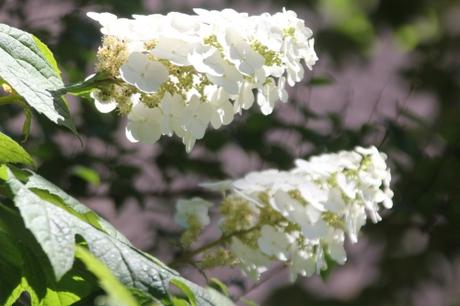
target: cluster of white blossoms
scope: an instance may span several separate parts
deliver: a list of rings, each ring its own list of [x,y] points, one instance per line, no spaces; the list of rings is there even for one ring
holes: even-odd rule
[[[379,213],[380,207],[391,208],[393,193],[390,188],[391,173],[385,162],[387,156],[373,147],[367,148],[357,147],[352,151],[344,151],[334,154],[325,154],[305,160],[296,160],[296,166],[289,171],[268,170],[250,173],[241,179],[202,185],[206,188],[213,190],[221,190],[225,195],[220,207],[221,220],[219,224],[228,252],[234,263],[239,264],[245,275],[257,280],[261,274],[268,269],[273,261],[281,261],[289,267],[291,280],[295,280],[297,275],[310,276],[326,269],[328,260],[341,264],[345,263],[347,257],[344,247],[346,236],[352,244],[357,242],[360,229],[365,224],[368,217],[375,223],[381,220]],[[207,210],[201,208],[200,213],[207,215]],[[194,219],[209,220],[202,216]],[[203,207],[200,199],[198,206]],[[204,221],[202,227],[208,224]]]
[[[182,139],[188,152],[192,149],[196,140],[203,137],[209,124],[216,129],[231,122],[235,115],[257,103],[263,114],[270,114],[277,101],[287,102],[286,82],[290,87],[302,80],[304,74],[303,61],[310,70],[317,60],[312,32],[294,12],[284,10],[273,15],[267,13],[257,16],[252,16],[229,9],[221,11],[194,9],[196,16],[173,12],[166,15],[134,15],[132,19],[121,18],[109,13],[88,13],[89,17],[99,22],[104,39],[98,53],[97,71],[108,75],[114,82],[94,90],[91,94],[100,112],[109,112],[118,108],[120,113],[127,114],[128,122],[126,129],[127,138],[133,142],[154,143],[163,135],[176,135]]]

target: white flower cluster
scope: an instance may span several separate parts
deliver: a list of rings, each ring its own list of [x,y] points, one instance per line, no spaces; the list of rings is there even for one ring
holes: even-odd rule
[[[317,60],[313,45],[312,32],[294,12],[284,10],[273,15],[267,13],[257,16],[252,16],[229,9],[221,11],[195,9],[196,16],[174,12],[164,15],[134,15],[133,19],[119,18],[109,13],[88,13],[89,17],[99,22],[105,38],[98,54],[98,70],[110,74],[116,81],[115,88],[94,90],[92,94],[100,111],[109,112],[118,107],[121,112],[128,113],[127,138],[134,142],[154,143],[163,135],[176,135],[182,139],[188,152],[192,149],[196,140],[202,138],[209,123],[216,129],[231,122],[236,114],[251,107],[256,100],[263,114],[270,114],[278,100],[286,102],[288,98],[284,83],[292,86],[303,79],[304,71],[301,60],[310,70]]]
[[[174,219],[177,224],[183,228],[189,228],[195,224],[201,228],[205,227],[210,223],[210,219],[208,214],[208,210],[213,204],[200,198],[195,197],[189,200],[180,199],[176,204],[176,213]]]
[[[268,269],[273,260],[284,262],[289,267],[291,279],[295,280],[297,275],[310,276],[327,268],[327,258],[342,265],[348,259],[343,245],[347,236],[352,243],[357,243],[360,229],[366,222],[368,216],[374,223],[382,220],[379,214],[380,206],[391,209],[393,193],[390,188],[391,175],[385,161],[387,156],[374,147],[366,148],[358,147],[351,151],[344,151],[334,154],[325,154],[306,160],[296,160],[296,167],[288,171],[268,170],[260,172],[253,172],[241,179],[219,183],[203,184],[210,189],[224,191],[226,195],[221,205],[222,218],[220,222],[223,237],[231,235],[230,250],[246,275],[258,280],[260,274]]]
[[[208,214],[208,210],[213,204],[209,202],[197,197],[188,200],[180,199],[176,204],[176,213],[174,217],[175,222],[184,230],[181,237],[180,242],[183,247],[189,247],[192,243],[196,241],[205,226],[209,225],[210,219]]]

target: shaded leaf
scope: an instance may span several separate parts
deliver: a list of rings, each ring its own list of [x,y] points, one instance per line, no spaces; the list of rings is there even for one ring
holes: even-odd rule
[[[107,267],[98,259],[88,251],[84,248],[80,246],[76,246],[76,257],[81,260],[92,273],[98,277],[100,285],[105,291],[108,295],[110,300],[114,301],[117,306],[136,306],[137,302],[136,301],[127,288],[122,285],[115,277]]]
[[[335,83],[335,79],[331,76],[327,75],[319,75],[313,77],[309,80],[309,84],[317,86],[328,85]]]
[[[72,173],[76,176],[93,185],[98,186],[99,186],[100,182],[100,178],[98,173],[94,170],[88,167],[83,166],[79,165],[80,166],[76,166],[72,169]]]
[[[60,207],[53,204],[41,198],[18,179],[9,170],[7,183],[14,195],[14,203],[18,208],[26,226],[32,233],[49,259],[55,275],[58,280],[71,269],[74,262],[75,252],[75,235],[81,236],[86,242],[89,250],[110,269],[120,282],[126,286],[139,289],[159,298],[168,296],[169,282],[174,279],[178,279],[189,287],[195,293],[197,305],[223,305],[217,299],[220,295],[217,291],[213,292],[202,288],[182,278],[175,272],[157,260],[124,242],[96,228]]]
[[[0,206],[0,244],[2,252],[0,252],[0,268],[2,272],[0,275],[0,305],[16,305],[16,300],[26,292],[33,305],[69,305],[74,303],[86,296],[96,288],[92,275],[88,272],[78,263],[57,283],[54,277],[53,272],[47,257],[41,249],[30,232],[26,229],[18,212],[1,203]]]
[[[194,293],[188,285],[181,280],[179,279],[172,279],[170,282],[170,284],[174,285],[176,287],[181,290],[181,291],[185,296],[190,306],[195,306],[196,304],[196,298]]]
[[[229,289],[223,282],[218,279],[213,277],[214,278],[211,278],[208,284],[209,287],[213,288],[218,291],[225,295],[225,296],[229,296]]]
[[[251,300],[247,299],[242,299],[243,303],[248,306],[259,306],[258,304]]]

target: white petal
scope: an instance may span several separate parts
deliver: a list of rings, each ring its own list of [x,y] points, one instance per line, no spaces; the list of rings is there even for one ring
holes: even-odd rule
[[[337,243],[330,243],[328,246],[329,255],[330,255],[332,259],[334,259],[337,263],[341,264],[343,264],[345,263],[347,259],[347,255],[345,250],[343,244]]]
[[[182,139],[183,142],[186,147],[186,152],[189,153],[191,152],[195,144],[196,140],[190,133],[186,133]]]
[[[159,140],[161,134],[161,130],[159,124],[153,124],[147,121],[142,122],[136,121],[129,121],[126,128],[128,132],[127,134],[128,141],[134,139],[134,142],[141,142],[147,144],[152,144]]]
[[[169,73],[166,67],[161,63],[150,60],[147,55],[139,52],[132,52],[128,58],[127,62],[120,67],[120,77],[126,82],[133,85],[143,92],[150,93],[156,92],[159,88],[168,78]]]
[[[243,76],[236,70],[234,66],[226,63],[222,66],[224,67],[224,73],[221,77],[217,77],[212,75],[207,74],[208,78],[211,82],[224,88],[227,93],[232,94],[238,94],[239,90],[239,83],[243,80]]]
[[[112,23],[117,21],[117,16],[110,13],[104,13],[88,12],[86,15],[90,18],[94,20],[99,22],[102,26],[106,26]]]
[[[94,90],[90,93],[90,97],[94,100],[96,109],[100,112],[103,113],[108,113],[116,109],[117,105],[116,101],[112,99],[107,101],[103,100],[100,99],[99,94],[99,90]]]
[[[317,239],[319,239],[327,235],[329,228],[327,224],[322,220],[321,219],[316,222],[317,223],[311,224],[301,224],[302,230],[303,235],[307,238],[312,240]]]
[[[284,77],[280,77],[278,83],[278,95],[280,100],[285,103],[288,101],[288,94],[285,88],[286,78]]]
[[[103,103],[98,100],[95,101],[95,106],[98,111],[102,113],[109,113],[116,109],[117,105],[117,103],[113,101],[108,103]]]
[[[262,89],[259,89],[257,102],[259,104],[261,111],[264,115],[268,115],[269,114],[273,111],[275,104],[279,97],[278,98],[277,88],[275,84],[273,79],[268,79],[266,83],[263,87]]]
[[[207,126],[201,123],[200,121],[196,120],[191,120],[186,126],[187,130],[195,139],[199,139],[203,138],[205,133],[206,129]]]
[[[162,36],[159,39],[157,46],[152,50],[152,54],[160,58],[169,60],[172,63],[180,66],[189,65],[188,56],[191,52],[195,46],[195,45],[187,41],[181,39]]]
[[[241,108],[246,110],[252,107],[253,104],[255,99],[253,91],[253,86],[254,85],[249,82],[244,82],[241,86],[239,94],[237,99],[235,102],[235,112],[239,112]]]
[[[198,72],[205,73],[209,74],[209,75],[221,77],[225,71],[223,65],[224,60],[222,58],[219,51],[215,48],[205,46],[201,46],[193,50],[188,56],[188,60],[190,64],[194,66],[194,67]]]
[[[253,75],[255,71],[263,66],[264,62],[264,58],[258,53],[252,49],[248,43],[244,39],[242,35],[235,30],[230,28],[226,30],[225,39],[220,41],[223,43],[224,51],[228,57],[230,62],[232,62],[241,73],[248,75]]]
[[[125,133],[126,137],[130,142],[135,143],[139,142],[132,134],[131,130],[127,128],[129,127],[127,125],[125,128]]]

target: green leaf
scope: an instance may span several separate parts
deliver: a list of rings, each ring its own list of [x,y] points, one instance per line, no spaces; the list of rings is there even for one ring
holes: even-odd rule
[[[128,287],[132,287],[146,292],[157,298],[162,298],[168,296],[169,282],[173,279],[178,279],[189,287],[195,293],[197,305],[221,305],[220,300],[216,300],[220,295],[217,291],[211,292],[180,277],[175,271],[148,255],[102,230],[98,229],[64,209],[40,197],[30,188],[38,183],[30,184],[32,176],[25,185],[14,176],[13,172],[9,171],[7,182],[14,196],[14,203],[18,208],[26,227],[30,230],[48,258],[57,279],[61,279],[63,275],[69,271],[74,263],[75,251],[75,235],[81,236],[86,242],[89,251],[105,264],[121,283]],[[61,193],[54,189],[53,194]]]
[[[139,305],[144,306],[152,306],[161,305],[159,300],[155,299],[154,297],[147,293],[138,289],[134,288],[129,288],[129,290],[133,297],[135,298]]]
[[[100,182],[100,178],[98,173],[94,170],[88,167],[83,166],[79,165],[80,166],[76,166],[71,170],[74,175],[95,186],[99,186]]]
[[[63,278],[60,282],[56,282],[48,277],[49,272],[48,268],[42,268],[42,261],[36,258],[35,255],[31,255],[26,261],[22,269],[17,270],[23,275],[16,287],[12,290],[9,288],[5,288],[9,296],[5,299],[0,294],[0,302],[4,299],[6,306],[15,305],[15,303],[22,293],[27,292],[32,301],[32,305],[49,305],[64,306],[71,305],[87,295],[97,287],[92,281],[89,274],[78,274],[78,269],[74,270]],[[27,252],[26,247],[23,252]],[[4,276],[3,274],[0,278]]]
[[[18,285],[12,292],[9,296],[4,305],[7,306],[17,305],[17,301],[20,296],[25,292],[27,292],[29,296],[31,301],[31,305],[42,305],[46,306],[50,305],[63,306],[71,305],[76,302],[80,300],[79,296],[69,291],[55,291],[48,288],[46,292],[44,297],[40,297],[34,287],[29,283],[27,278],[23,277]]]
[[[235,305],[232,300],[228,297],[223,295],[219,292],[216,290],[212,288],[206,288],[207,293],[211,300],[213,301],[214,305],[225,306],[230,306]]]
[[[172,279],[169,283],[180,289],[187,299],[187,300],[190,305],[191,306],[196,306],[196,298],[194,293],[188,285],[188,284],[184,282],[180,279]]]
[[[59,68],[56,60],[52,52],[48,47],[47,45],[42,42],[39,38],[32,34],[32,38],[42,54],[58,76],[60,76],[61,72]]]
[[[16,142],[12,139],[6,135],[0,132],[0,163],[16,163],[29,165],[33,165],[34,163],[31,156]]]
[[[86,206],[68,194],[52,183],[48,181],[39,175],[31,171],[28,171],[27,181],[26,186],[35,193],[42,199],[58,206],[98,229],[119,240],[126,244],[130,244],[128,240],[108,222]]]
[[[8,297],[17,285],[21,278],[20,269],[21,264],[22,266],[22,257],[18,250],[13,237],[3,229],[2,225],[4,224],[0,224],[0,251],[1,249],[0,258],[0,304],[8,299]]]
[[[29,284],[26,278],[22,277],[24,278],[21,278],[21,282],[19,284],[13,291],[8,298],[5,303],[5,306],[12,306],[16,302],[23,292],[27,292],[29,295],[31,303],[31,305],[38,305],[40,304],[39,299],[35,291]]]
[[[171,306],[189,306],[189,303],[184,299],[176,297],[172,297],[170,303],[164,305]]]
[[[114,303],[110,303],[118,306],[136,306],[137,302],[136,301],[127,288],[124,287],[115,277],[111,272],[104,264],[88,251],[84,248],[80,246],[76,246],[76,257],[81,260],[92,273],[98,277],[100,285],[105,291],[108,295],[110,300]]]
[[[72,304],[86,296],[97,287],[93,276],[78,262],[73,266],[72,270],[68,273],[57,283],[47,257],[43,252],[40,246],[36,241],[31,233],[26,228],[18,212],[5,205],[0,203],[0,246],[2,251],[0,254],[0,305],[13,305],[23,292],[27,292],[32,301],[32,305],[68,305]]]
[[[43,42],[38,43],[34,36],[28,33],[4,24],[0,24],[0,57],[2,60],[0,67],[0,77],[6,81],[19,95],[23,97],[28,104],[38,112],[45,115],[53,122],[67,127],[76,133],[74,125],[71,119],[68,107],[64,99],[59,96],[52,93],[63,87],[63,83],[59,75],[56,70],[57,66],[55,60],[51,60],[52,56],[48,48],[45,49]]]
[[[323,280],[323,281],[327,281],[331,274],[331,273],[337,265],[337,262],[334,260],[326,253],[325,257],[326,265],[327,268],[325,270],[321,270],[320,273],[320,275]]]
[[[8,177],[8,167],[5,165],[0,165],[0,179],[6,181]]]
[[[25,118],[22,129],[23,140],[21,141],[26,142],[28,139],[30,134],[30,130],[32,121],[32,111],[30,107],[30,106],[25,103],[19,103],[23,109]]]
[[[317,86],[330,85],[334,83],[335,83],[335,79],[331,76],[327,75],[320,75],[312,77],[309,81],[309,84]]]
[[[242,299],[242,301],[245,305],[250,306],[259,306],[258,304],[251,300],[247,299]]]
[[[229,296],[229,288],[222,282],[219,279],[212,277],[208,283],[208,284],[209,287],[213,288],[226,296]]]

